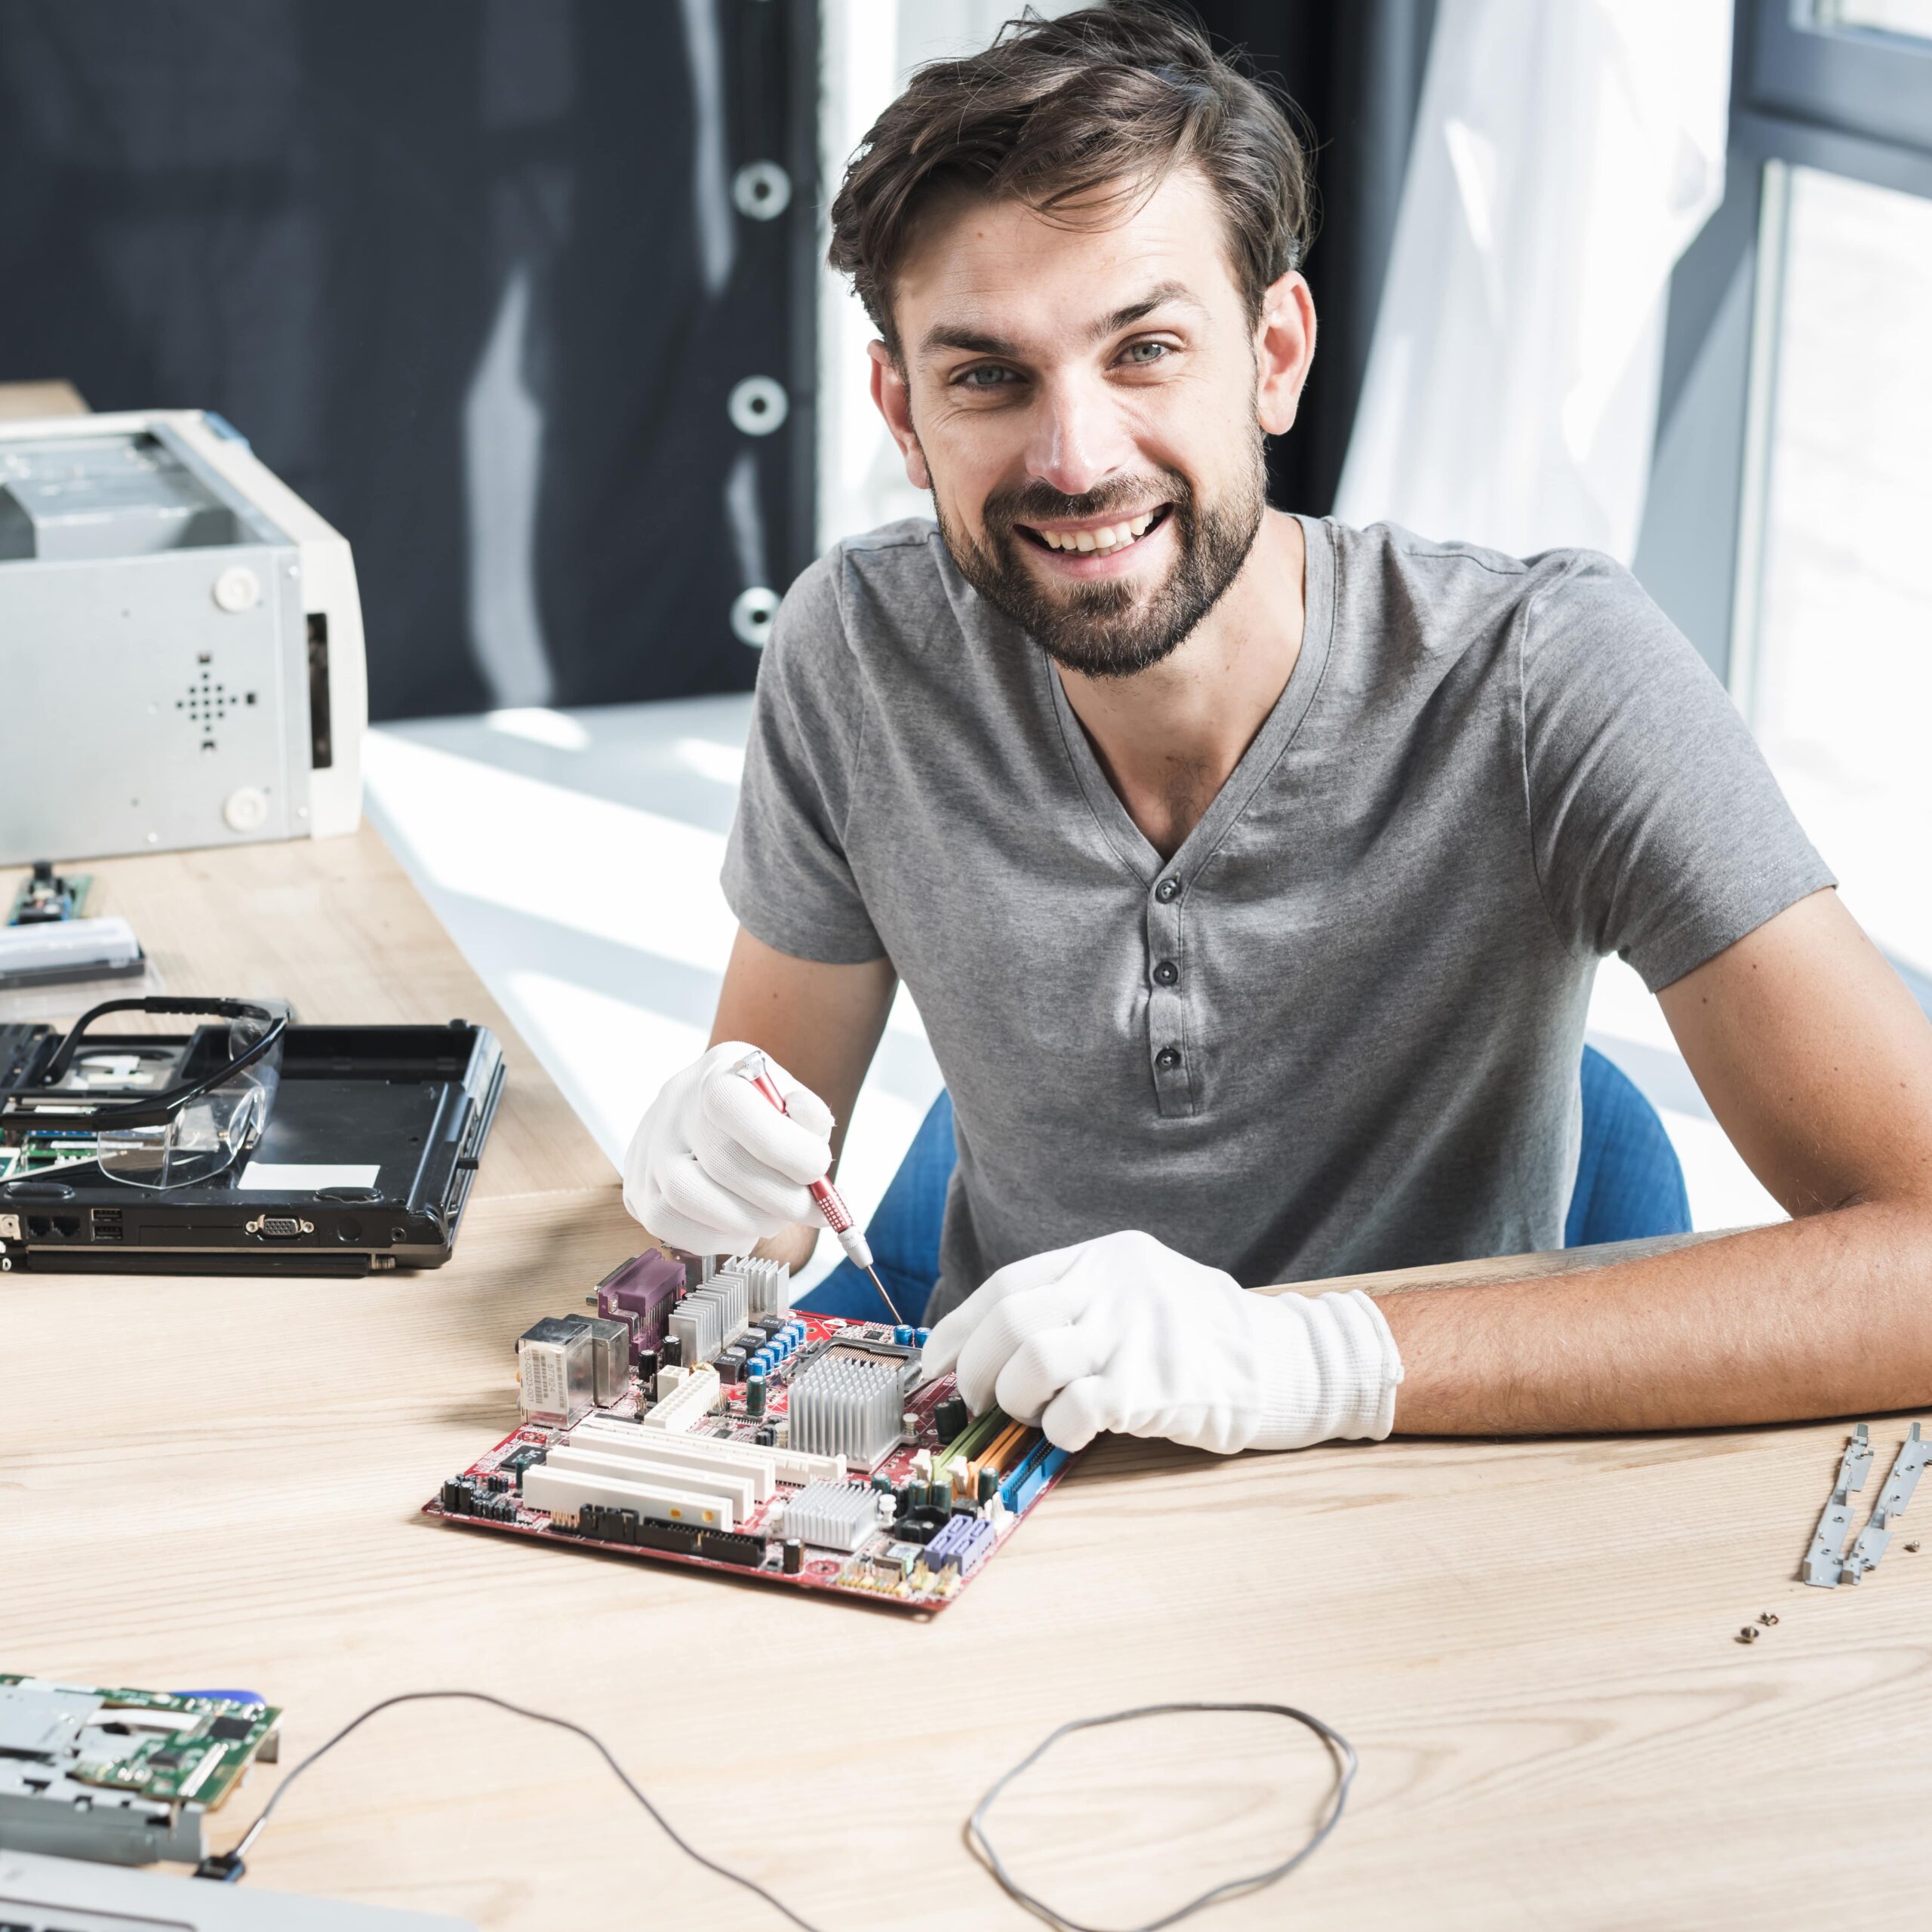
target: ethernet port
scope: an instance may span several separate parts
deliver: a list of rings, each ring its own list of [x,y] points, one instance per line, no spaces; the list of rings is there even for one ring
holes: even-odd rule
[[[46,1240],[51,1238],[53,1231],[51,1220],[46,1216],[29,1215],[26,1218],[26,1229],[29,1239]]]
[[[59,1215],[53,1217],[55,1232],[60,1238],[67,1239],[79,1238],[81,1233],[81,1223],[79,1217],[75,1215]]]

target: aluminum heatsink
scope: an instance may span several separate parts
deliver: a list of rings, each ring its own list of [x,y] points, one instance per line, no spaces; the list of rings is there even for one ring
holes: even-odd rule
[[[901,1440],[903,1415],[898,1364],[854,1360],[832,1355],[815,1364],[791,1386],[788,1410],[790,1447],[815,1454],[841,1455],[853,1463],[869,1469]]]
[[[856,1550],[880,1524],[879,1494],[871,1488],[814,1481],[786,1503],[782,1534],[786,1538],[849,1553]]]

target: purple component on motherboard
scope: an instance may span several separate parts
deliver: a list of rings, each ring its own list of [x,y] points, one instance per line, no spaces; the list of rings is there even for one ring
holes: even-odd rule
[[[621,1264],[597,1285],[597,1306],[600,1317],[627,1320],[631,1327],[630,1355],[635,1362],[641,1350],[660,1349],[665,1337],[667,1315],[685,1284],[684,1266],[654,1247]]]

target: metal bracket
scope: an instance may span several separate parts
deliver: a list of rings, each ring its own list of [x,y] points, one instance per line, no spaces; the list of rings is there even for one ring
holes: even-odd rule
[[[1819,1521],[1801,1572],[1801,1581],[1820,1587],[1835,1587],[1844,1572],[1844,1545],[1851,1520],[1850,1494],[1864,1487],[1873,1457],[1866,1424],[1860,1423],[1844,1453],[1832,1495]]]
[[[1914,1422],[1907,1439],[1901,1445],[1871,1518],[1859,1536],[1843,1567],[1841,1581],[1857,1585],[1877,1564],[1887,1546],[1897,1518],[1904,1510],[1928,1461],[1932,1460],[1932,1446],[1922,1440],[1920,1424]]]

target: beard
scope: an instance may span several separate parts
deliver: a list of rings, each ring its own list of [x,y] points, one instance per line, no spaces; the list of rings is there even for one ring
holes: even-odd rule
[[[1225,593],[1250,554],[1266,512],[1265,445],[1257,429],[1243,482],[1218,503],[1203,503],[1183,477],[1159,472],[1152,479],[1112,478],[1087,494],[1067,497],[1039,482],[988,500],[983,515],[986,541],[978,543],[951,523],[934,493],[939,532],[961,574],[971,586],[1027,632],[1054,662],[1070,671],[1095,678],[1128,678],[1161,663],[1184,641]],[[1017,524],[1089,518],[1144,509],[1150,502],[1165,503],[1176,540],[1174,561],[1164,580],[1151,586],[1131,579],[1068,583],[1055,589],[1044,583],[1020,552],[1035,541],[1015,528]]]

